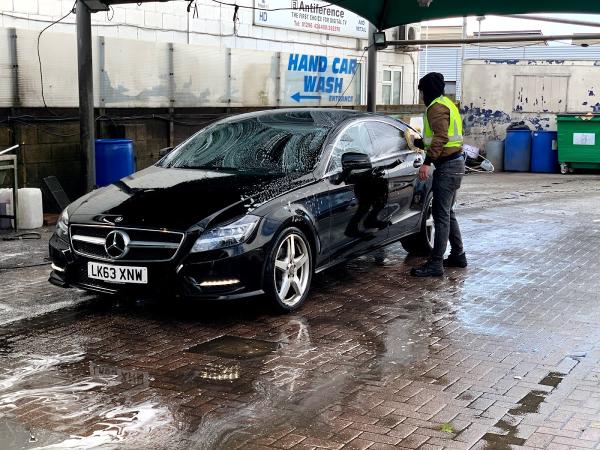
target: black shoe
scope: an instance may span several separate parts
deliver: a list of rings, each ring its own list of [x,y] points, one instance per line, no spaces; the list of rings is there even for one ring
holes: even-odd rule
[[[451,253],[448,258],[443,261],[443,266],[445,267],[462,268],[466,268],[468,264],[467,261],[466,254],[463,252],[462,254],[458,255]]]
[[[411,270],[410,274],[415,277],[441,277],[445,274],[442,267],[441,264],[436,264],[429,261],[419,267],[415,268]]]

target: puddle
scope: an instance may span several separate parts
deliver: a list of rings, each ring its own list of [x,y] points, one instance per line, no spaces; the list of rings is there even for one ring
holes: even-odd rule
[[[60,434],[41,429],[33,428],[29,428],[17,422],[3,418],[0,422],[0,448],[5,449],[33,449],[42,446],[50,445],[64,440],[65,436]]]
[[[281,343],[254,339],[250,339],[233,336],[223,336],[192,347],[187,350],[188,352],[233,359],[252,359],[268,355],[281,347]]]
[[[80,436],[75,435],[56,443],[35,448],[36,450],[55,449],[64,449],[123,448],[136,448],[136,440],[142,449],[149,438],[153,444],[152,448],[162,448],[170,442],[175,442],[175,429],[169,426],[173,419],[167,408],[154,404],[151,400],[131,407],[119,406],[103,411],[94,424],[95,429],[91,434]],[[171,429],[171,433],[167,432],[158,437],[155,431],[165,427]],[[127,447],[121,444],[127,438]]]
[[[140,386],[147,387],[149,386],[150,376],[148,372],[141,372],[133,370],[122,369],[111,365],[98,364],[91,361],[89,363],[89,369],[92,380],[97,381],[109,377],[114,378],[117,382],[126,383],[131,386]]]
[[[538,384],[548,386],[555,388],[561,383],[564,378],[565,375],[563,373],[555,372],[551,372]]]
[[[493,426],[501,431],[498,433],[487,433],[480,439],[485,443],[484,450],[511,450],[513,446],[523,446],[527,440],[518,436],[519,431],[517,425],[521,422],[516,417],[537,413],[541,404],[545,401],[546,397],[552,393],[559,385],[567,374],[560,372],[549,372],[538,384],[545,386],[550,386],[553,388],[550,392],[540,391],[531,391],[518,402],[519,406],[508,411],[507,415]],[[569,357],[567,357],[575,363],[569,371],[573,369],[580,361]]]
[[[511,450],[513,446],[521,446],[525,443],[526,439],[518,437],[518,424],[521,422],[514,416],[523,416],[530,413],[534,413],[538,412],[539,408],[549,393],[542,391],[533,391],[529,393],[518,402],[520,406],[509,410],[507,415],[493,426],[501,431],[498,433],[487,433],[480,439],[485,443],[484,450]]]
[[[516,408],[509,410],[509,414],[516,415],[524,415],[530,413],[535,413],[539,411],[539,407],[541,403],[543,403],[545,399],[548,394],[543,391],[533,391],[529,393],[518,402],[520,406]]]
[[[503,419],[496,423],[495,427],[501,430],[504,434],[487,433],[481,438],[487,443],[485,447],[486,450],[510,450],[512,445],[521,446],[525,443],[526,439],[517,436],[518,430],[516,426]]]
[[[176,438],[172,415],[167,407],[154,400],[135,401],[129,396],[114,390],[115,386],[126,386],[130,389],[148,389],[149,377],[147,373],[88,362],[82,352],[73,352],[55,356],[28,355],[26,364],[14,364],[10,372],[0,379],[0,449],[19,449],[144,448],[148,438],[159,448],[164,448]],[[27,414],[27,410],[44,411],[43,420]]]

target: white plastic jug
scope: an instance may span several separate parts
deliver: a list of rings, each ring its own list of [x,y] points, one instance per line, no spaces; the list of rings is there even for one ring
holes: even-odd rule
[[[19,229],[29,230],[39,228],[43,226],[43,213],[42,194],[40,189],[34,188],[23,188],[18,190],[18,207],[17,216]],[[12,189],[2,189],[0,192],[0,203],[8,203],[7,214],[12,214],[13,206]]]
[[[18,212],[17,210],[18,225],[19,229],[26,229],[24,230],[39,228],[43,226],[43,207],[41,190],[36,188],[23,188],[18,190]]]

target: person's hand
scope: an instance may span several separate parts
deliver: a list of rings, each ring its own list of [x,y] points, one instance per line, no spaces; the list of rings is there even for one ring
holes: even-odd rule
[[[428,165],[422,165],[419,170],[419,178],[421,181],[425,181],[427,180],[429,176],[430,166]]]

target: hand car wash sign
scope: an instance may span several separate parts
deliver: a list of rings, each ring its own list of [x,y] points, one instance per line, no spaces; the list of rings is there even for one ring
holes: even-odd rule
[[[321,103],[348,104],[356,103],[361,99],[355,99],[356,90],[354,81],[350,87],[351,81],[361,78],[356,73],[359,67],[357,59],[338,57],[293,53],[288,56],[285,84],[286,100],[290,99],[296,103],[317,102]]]

